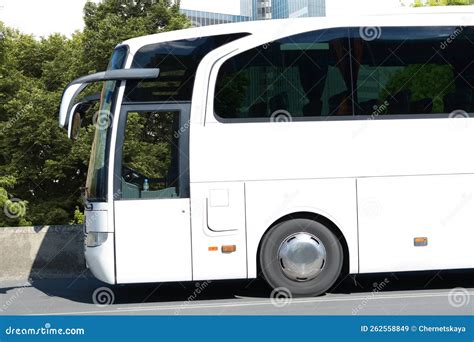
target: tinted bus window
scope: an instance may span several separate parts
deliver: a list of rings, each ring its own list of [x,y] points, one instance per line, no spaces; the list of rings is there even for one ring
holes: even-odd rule
[[[472,112],[474,104],[473,90],[474,80],[474,38],[472,28],[464,27],[386,27],[382,28],[373,28],[372,33],[363,28],[353,30],[352,49],[352,59],[354,78],[354,98],[355,112],[360,115],[409,114],[425,114],[450,113],[456,110]]]
[[[160,68],[160,73],[159,78],[155,80],[137,81],[128,81],[126,88],[124,101],[129,102],[158,102],[191,101],[195,75],[199,64],[206,54],[215,49],[227,43],[247,35],[249,35],[245,33],[222,35],[166,42],[149,45],[142,47],[135,55],[132,64],[132,68]]]
[[[215,112],[218,117],[228,119],[274,118],[285,113],[293,118],[307,116],[336,116],[352,115],[351,92],[351,83],[348,29],[329,29],[300,34],[275,41],[244,52],[226,61],[221,68],[218,75],[215,93]]]

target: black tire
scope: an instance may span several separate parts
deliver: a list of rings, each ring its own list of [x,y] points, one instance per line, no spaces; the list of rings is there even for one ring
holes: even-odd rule
[[[327,227],[320,223],[309,219],[299,218],[285,221],[273,227],[270,231],[266,233],[263,239],[260,251],[260,265],[265,279],[270,286],[275,289],[280,288],[284,288],[290,292],[292,296],[298,297],[311,296],[317,296],[322,294],[329,290],[334,284],[340,275],[343,264],[343,250],[339,240]],[[312,234],[321,241],[326,250],[326,260],[324,266],[321,271],[315,278],[305,281],[299,281],[293,280],[285,275],[278,259],[278,251],[281,244],[284,241],[291,235],[300,232],[304,232]]]

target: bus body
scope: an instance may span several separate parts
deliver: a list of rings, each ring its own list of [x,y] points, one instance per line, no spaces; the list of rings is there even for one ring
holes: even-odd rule
[[[341,18],[308,18],[219,25],[158,34],[125,41],[116,48],[108,70],[120,70],[105,81],[97,118],[86,190],[85,254],[88,266],[96,277],[109,284],[252,278],[262,275],[273,288],[284,287],[295,295],[316,295],[327,291],[342,274],[474,268],[474,159],[470,150],[474,145],[474,42],[473,13],[447,13]],[[84,85],[79,82],[64,91],[59,124],[72,130],[75,115],[73,101]],[[153,68],[159,75],[155,78],[116,75]]]

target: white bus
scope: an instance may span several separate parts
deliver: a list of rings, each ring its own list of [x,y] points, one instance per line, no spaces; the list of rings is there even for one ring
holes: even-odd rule
[[[68,128],[70,137],[76,137],[88,99],[77,102],[84,87],[92,82],[104,81],[85,191],[86,198],[85,253],[88,266],[97,279],[113,284],[255,278],[261,276],[274,288],[285,288],[296,296],[319,295],[329,290],[339,278],[348,274],[474,268],[474,57],[473,13],[451,13],[392,15],[388,16],[292,19],[241,23],[188,29],[136,38],[117,45],[107,71],[74,80],[64,91],[60,112],[60,126]]]

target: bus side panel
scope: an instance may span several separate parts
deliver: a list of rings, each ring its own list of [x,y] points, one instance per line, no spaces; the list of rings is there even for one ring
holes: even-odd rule
[[[474,238],[474,175],[462,175],[389,177],[358,179],[360,262],[360,273],[369,272],[406,271],[442,269],[469,268],[474,267],[474,249],[472,245]]]
[[[320,180],[256,181],[252,182],[246,182],[246,203],[247,221],[249,278],[257,277],[257,255],[258,247],[263,235],[272,224],[279,219],[289,214],[300,212],[309,212],[319,214],[332,221],[341,231],[348,245],[350,266],[350,273],[358,273],[358,249],[356,195],[356,179],[322,179]]]
[[[206,183],[191,184],[192,240],[193,280],[232,279],[247,278],[247,260],[246,237],[244,182],[210,182]],[[224,251],[226,245],[228,249],[235,245],[235,251],[230,250]]]

